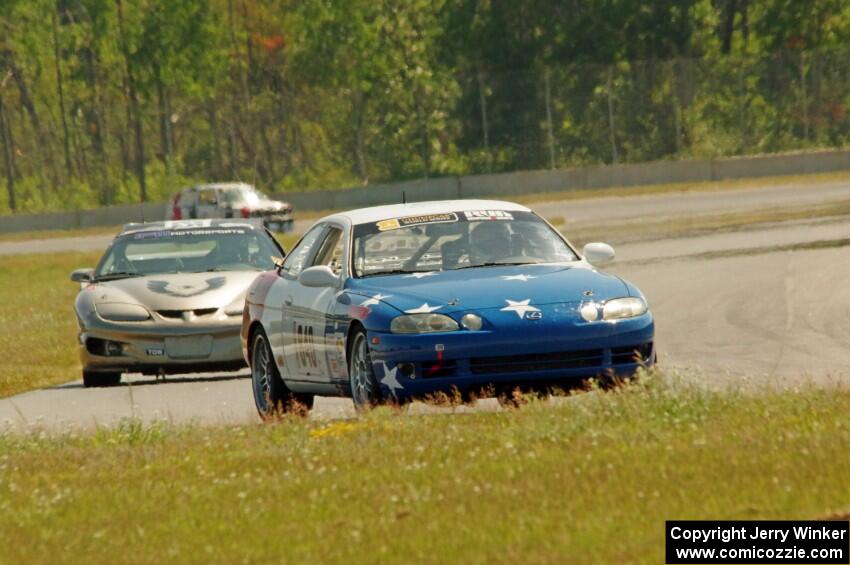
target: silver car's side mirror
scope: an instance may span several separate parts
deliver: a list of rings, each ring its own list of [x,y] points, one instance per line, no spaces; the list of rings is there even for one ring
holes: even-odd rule
[[[94,269],[90,268],[84,268],[75,270],[71,274],[70,279],[74,282],[82,283],[91,281],[93,277]]]
[[[615,258],[615,251],[610,245],[600,242],[593,242],[585,245],[582,252],[588,262],[595,266],[601,266],[610,263]]]
[[[334,287],[339,283],[339,278],[327,265],[317,265],[306,269],[301,272],[298,278],[299,282],[305,286],[310,287]]]

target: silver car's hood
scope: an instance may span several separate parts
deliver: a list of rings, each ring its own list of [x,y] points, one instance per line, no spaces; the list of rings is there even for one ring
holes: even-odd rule
[[[258,271],[229,271],[217,272],[168,274],[128,278],[100,283],[90,286],[87,290],[93,293],[94,301],[98,303],[114,302],[142,304],[152,310],[187,310],[224,307],[239,299],[243,300],[248,287],[258,275]]]

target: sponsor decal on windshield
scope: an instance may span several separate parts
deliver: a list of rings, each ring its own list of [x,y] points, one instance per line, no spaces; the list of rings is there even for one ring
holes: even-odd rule
[[[458,218],[457,214],[450,212],[451,213],[428,214],[403,217],[385,220],[376,223],[379,231],[387,231],[407,227],[427,224],[442,223],[448,223],[457,222]]]
[[[463,212],[468,221],[493,220],[513,220],[514,218],[512,214],[506,211],[500,210],[478,210],[474,211],[469,211]]]
[[[376,224],[380,232],[381,231],[387,231],[397,229],[399,229],[401,226],[397,219],[390,219],[381,221]]]

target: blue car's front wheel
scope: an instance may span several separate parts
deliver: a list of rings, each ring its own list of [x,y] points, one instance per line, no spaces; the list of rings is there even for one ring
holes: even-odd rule
[[[359,412],[364,412],[381,403],[382,399],[380,388],[373,370],[367,337],[365,330],[357,328],[352,339],[348,359],[349,378],[352,398],[355,408]]]

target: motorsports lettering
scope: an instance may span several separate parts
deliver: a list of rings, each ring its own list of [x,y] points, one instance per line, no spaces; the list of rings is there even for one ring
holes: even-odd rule
[[[169,238],[174,237],[197,236],[222,235],[243,235],[247,233],[244,229],[229,228],[227,229],[189,229],[173,230],[155,231],[135,233],[132,239],[140,240],[158,238]]]

